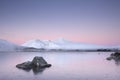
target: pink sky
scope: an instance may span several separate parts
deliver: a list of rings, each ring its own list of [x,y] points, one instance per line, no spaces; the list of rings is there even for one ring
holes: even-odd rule
[[[105,0],[56,0],[51,0],[53,1],[47,0],[30,0],[32,1],[26,0],[19,0],[21,1],[15,0],[11,0],[13,1],[7,0],[0,0],[0,8],[1,12],[0,17],[0,38],[3,39],[14,42],[15,43],[20,44],[24,43],[24,42],[32,39],[49,40],[53,40],[62,37],[64,38],[72,41],[83,42],[98,44],[109,45],[120,45],[120,1],[118,0],[113,1]]]

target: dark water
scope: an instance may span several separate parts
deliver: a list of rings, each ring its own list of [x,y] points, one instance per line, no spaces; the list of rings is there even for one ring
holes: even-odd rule
[[[107,57],[110,55],[110,52],[99,52],[101,53],[95,52],[18,52],[16,53],[0,53],[0,80],[120,80],[120,67],[119,63],[116,62],[112,60],[113,61],[107,61],[106,58]],[[47,62],[52,64],[52,67],[48,68],[45,69],[37,72],[33,70],[27,71],[22,70],[15,67],[16,65],[16,64],[24,62],[29,60],[30,61],[32,60],[34,56],[43,56],[47,61]]]

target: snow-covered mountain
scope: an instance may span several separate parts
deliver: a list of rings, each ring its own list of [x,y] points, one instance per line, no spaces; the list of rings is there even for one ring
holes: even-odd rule
[[[93,49],[91,50],[95,49],[93,50],[100,49],[119,49],[120,51],[120,46],[104,46],[92,44],[86,43],[74,42],[67,40],[66,40],[62,38],[54,40],[37,40],[39,39],[27,41],[26,43],[22,44],[22,46],[14,44],[14,43],[4,40],[0,39],[0,52],[3,51],[34,51],[47,50],[45,49],[49,50],[51,49],[60,50],[82,50]]]
[[[67,40],[66,40],[62,38],[54,40],[37,40],[39,39],[35,40],[32,40],[28,41],[21,46],[30,47],[38,48],[49,49],[68,49],[72,50],[77,49],[96,49],[107,48],[104,46],[97,45],[85,43],[74,42]]]
[[[22,47],[15,44],[2,39],[0,39],[0,52],[3,51],[13,51],[20,50]]]

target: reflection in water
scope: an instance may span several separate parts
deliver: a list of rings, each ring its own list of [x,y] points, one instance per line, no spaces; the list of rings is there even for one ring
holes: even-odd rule
[[[102,53],[94,52],[57,52],[21,52],[19,53],[0,53],[0,80],[119,80],[120,78],[120,66],[115,65],[114,61],[113,60],[109,62],[109,61],[106,60],[106,57],[110,55],[111,53],[104,52],[106,53],[100,52]],[[47,62],[52,64],[53,66],[49,68],[45,69],[33,68],[29,70],[22,70],[15,68],[16,64],[21,63],[25,61],[32,60],[34,56],[42,56]],[[117,62],[116,60],[116,64],[119,64],[118,60]]]
[[[35,75],[40,74],[45,70],[45,68],[41,68],[37,67],[36,68],[32,68],[32,70]]]
[[[114,59],[112,60],[114,60],[116,65],[119,66],[120,66],[120,60]]]
[[[43,71],[46,69],[44,68],[34,67],[31,69],[23,69],[17,68],[24,71],[29,72],[32,70],[35,75],[43,73]]]
[[[17,68],[20,70],[27,71],[25,72],[30,72],[32,70],[30,69],[23,69]]]

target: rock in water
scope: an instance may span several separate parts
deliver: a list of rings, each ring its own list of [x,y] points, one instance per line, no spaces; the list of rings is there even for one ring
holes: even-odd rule
[[[114,52],[116,53],[113,53],[110,55],[111,56],[106,59],[108,60],[113,60],[111,59],[118,61],[120,61],[120,52]]]
[[[51,65],[52,64],[48,64],[43,58],[44,57],[39,57],[38,56],[34,57],[34,59],[32,61],[33,68],[34,67],[50,67]]]
[[[51,64],[49,64],[43,59],[43,57],[39,57],[39,56],[34,57],[34,59],[32,61],[28,61],[20,64],[17,64],[16,66],[17,68],[24,69],[24,70],[31,70],[31,69],[34,69],[35,70],[43,69],[43,68],[50,67],[51,66]],[[38,69],[38,68],[40,68]],[[37,69],[36,68],[37,68]]]
[[[30,61],[25,62],[20,64],[17,64],[16,67],[22,69],[31,69],[32,67],[32,65]]]
[[[108,60],[114,60],[116,65],[120,65],[120,52],[116,52],[114,53],[113,53],[110,55],[111,56],[106,59]]]

